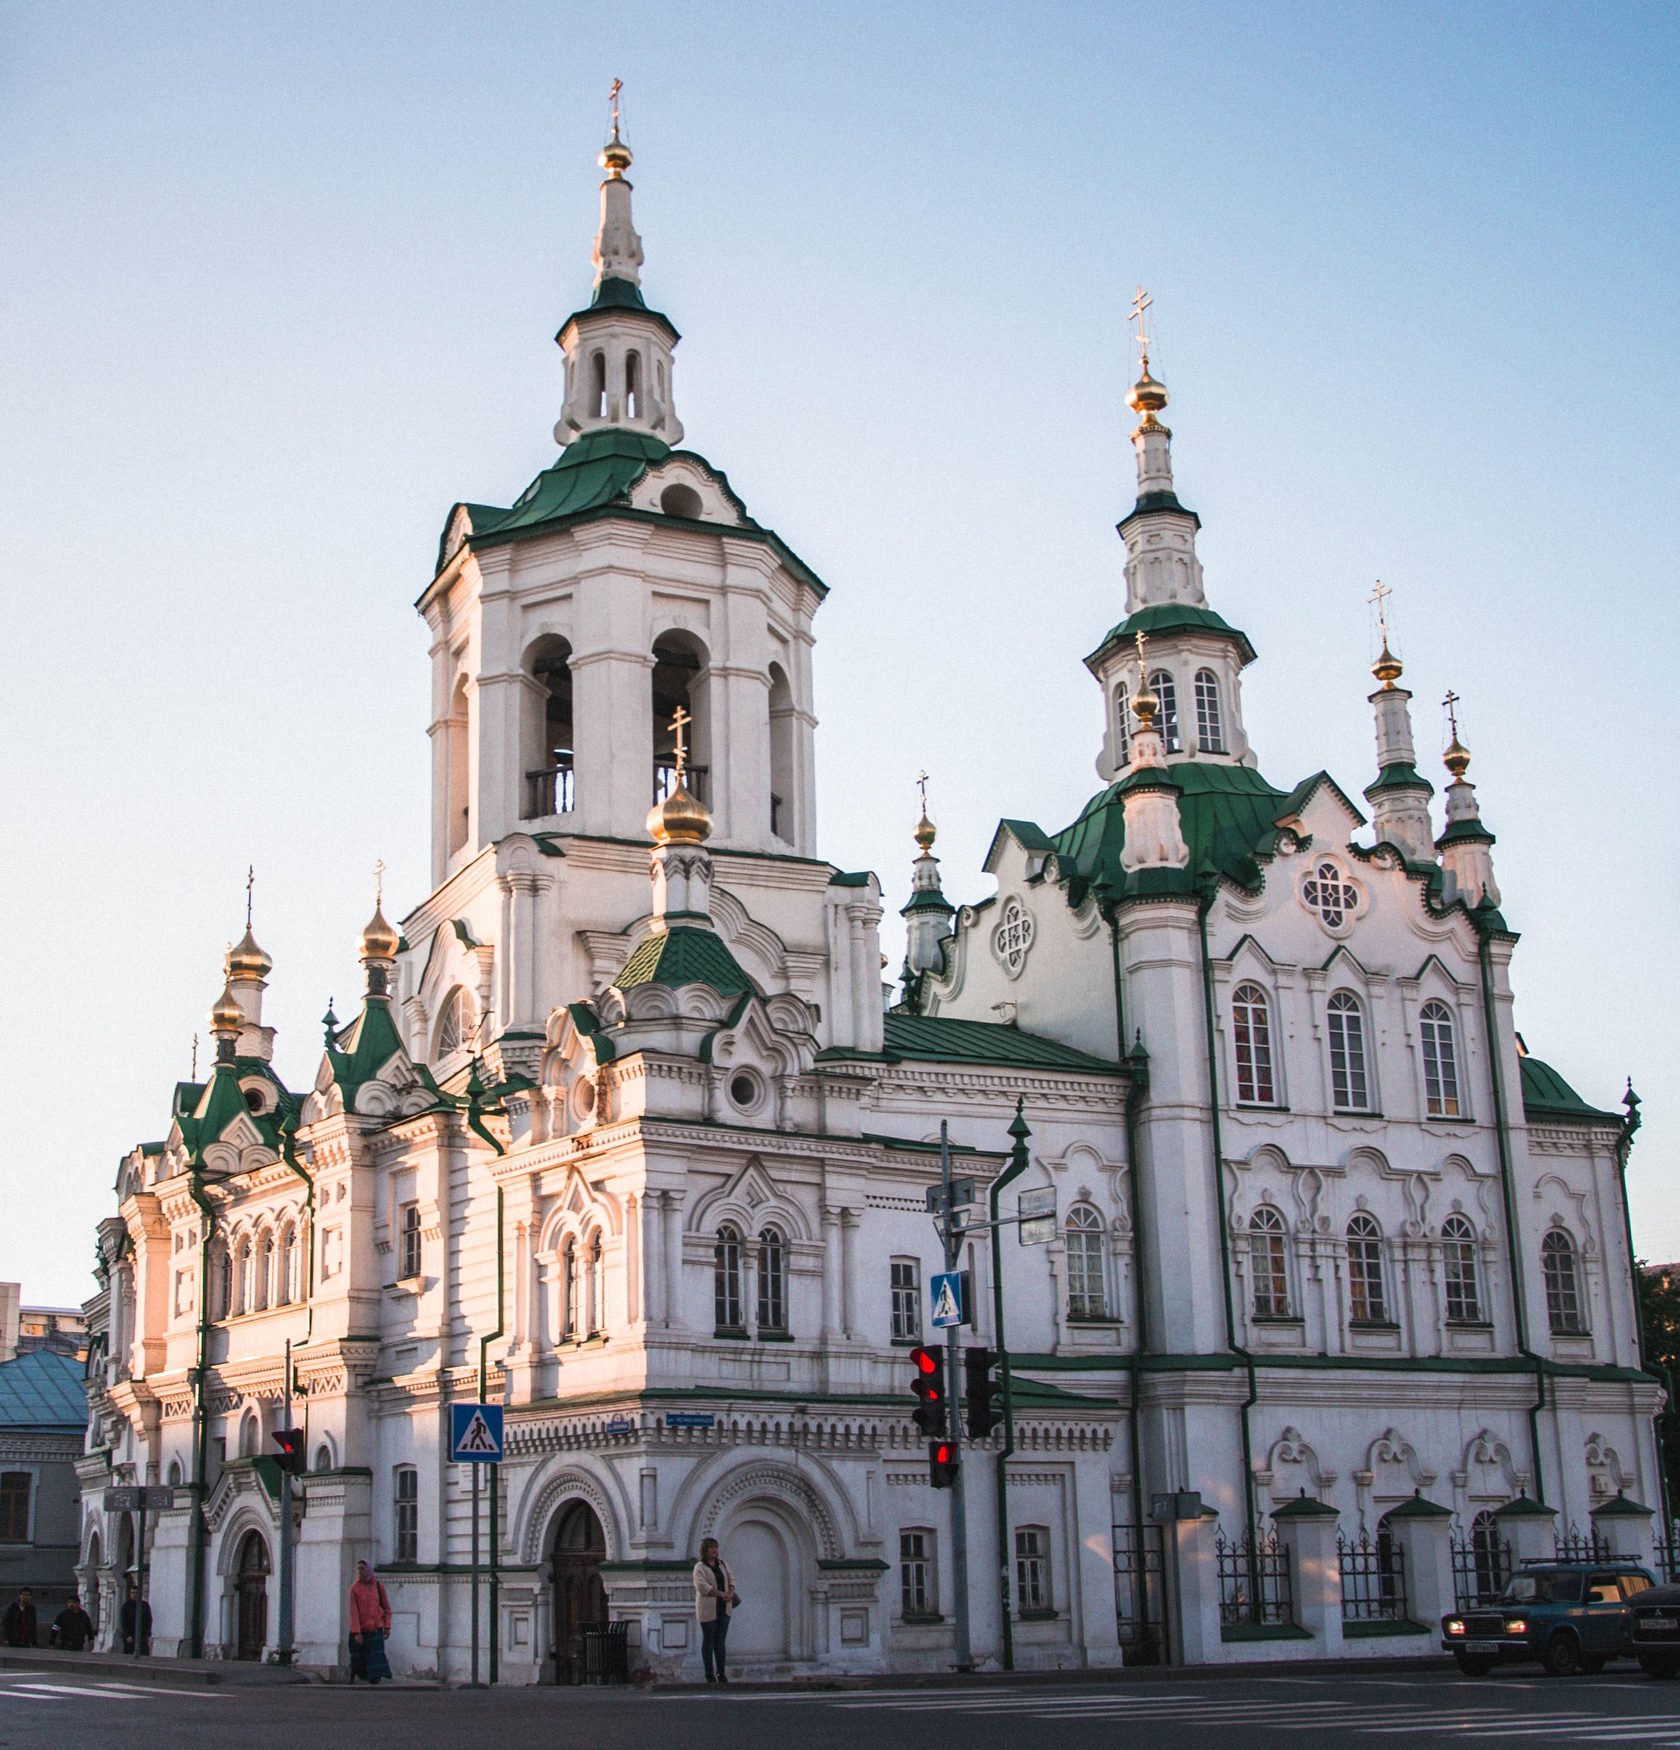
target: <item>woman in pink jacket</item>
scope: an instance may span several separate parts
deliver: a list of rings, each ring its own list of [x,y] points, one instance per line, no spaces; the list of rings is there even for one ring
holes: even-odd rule
[[[361,1677],[373,1684],[393,1676],[384,1650],[385,1640],[390,1631],[392,1619],[388,1595],[365,1560],[358,1560],[356,1579],[349,1591],[349,1642],[351,1658],[351,1680]]]

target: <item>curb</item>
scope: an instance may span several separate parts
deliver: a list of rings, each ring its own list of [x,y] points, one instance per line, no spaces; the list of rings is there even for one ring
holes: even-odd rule
[[[316,1682],[302,1668],[218,1661],[184,1660],[111,1654],[0,1648],[0,1671],[13,1670],[101,1676],[133,1683],[170,1687],[224,1685],[230,1687],[277,1687]]]

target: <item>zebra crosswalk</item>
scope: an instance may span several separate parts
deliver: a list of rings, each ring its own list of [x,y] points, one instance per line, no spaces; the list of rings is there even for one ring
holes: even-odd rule
[[[1555,1706],[1522,1704],[1527,1688],[1507,1698],[1491,1687],[1434,1683],[1425,1697],[1382,1697],[1375,1689],[1338,1697],[1279,1693],[1287,1680],[1271,1680],[1279,1685],[1262,1695],[1221,1688],[1180,1686],[1125,1689],[1115,1686],[1059,1691],[983,1686],[944,1690],[910,1689],[801,1695],[753,1693],[728,1698],[736,1704],[812,1704],[844,1714],[924,1715],[1016,1720],[1024,1725],[1175,1727],[1199,1725],[1234,1734],[1243,1729],[1338,1740],[1366,1736],[1375,1744],[1509,1745],[1629,1745],[1654,1750],[1680,1750],[1680,1716],[1665,1694],[1663,1711],[1644,1711],[1645,1691],[1623,1690],[1640,1711],[1613,1713],[1586,1700],[1570,1701],[1566,1690]]]
[[[12,1701],[52,1704],[69,1698],[98,1699],[128,1704],[140,1701],[156,1702],[184,1697],[200,1700],[222,1699],[217,1691],[141,1685],[96,1678],[41,1676],[20,1672],[0,1672],[0,1715],[4,1712],[5,1704]]]

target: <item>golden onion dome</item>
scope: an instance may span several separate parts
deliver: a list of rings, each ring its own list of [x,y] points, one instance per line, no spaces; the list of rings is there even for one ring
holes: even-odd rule
[[[929,854],[936,839],[936,828],[924,811],[921,816],[914,831],[914,839],[923,854]]]
[[[210,1012],[210,1028],[213,1035],[238,1033],[245,1025],[245,1013],[227,984]]]
[[[1137,720],[1139,733],[1153,730],[1159,709],[1159,699],[1146,678],[1140,675],[1138,690],[1130,701],[1132,711]]]
[[[1126,394],[1127,404],[1149,421],[1168,404],[1168,394],[1164,385],[1152,377],[1145,359],[1140,378]]]
[[[401,944],[400,935],[384,916],[381,905],[377,903],[375,913],[362,932],[360,940],[361,958],[365,961],[373,960],[386,961],[394,959]]]
[[[633,163],[633,157],[629,148],[621,139],[616,130],[599,155],[598,162],[611,179],[620,179]]]
[[[265,979],[273,968],[273,961],[257,943],[249,926],[240,942],[227,951],[225,968],[228,979]]]
[[[1391,651],[1385,638],[1381,652],[1371,671],[1374,677],[1386,687],[1392,687],[1403,671],[1401,662]]]
[[[706,806],[688,791],[679,773],[676,784],[668,796],[651,808],[646,818],[646,828],[656,844],[701,844],[711,835],[712,821]]]
[[[1455,732],[1443,756],[1443,763],[1456,782],[1462,782],[1471,761],[1470,751],[1460,742]]]

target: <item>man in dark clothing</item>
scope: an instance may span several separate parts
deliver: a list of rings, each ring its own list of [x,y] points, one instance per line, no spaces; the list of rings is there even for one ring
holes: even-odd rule
[[[38,1624],[31,1588],[23,1587],[14,1602],[8,1607],[0,1624],[0,1639],[8,1648],[33,1648],[37,1646]]]
[[[77,1652],[87,1649],[94,1637],[94,1626],[90,1617],[81,1605],[78,1597],[72,1596],[68,1604],[55,1619],[51,1627],[50,1636],[52,1644],[61,1650]]]
[[[123,1653],[132,1655],[136,1650],[136,1633],[138,1628],[140,1654],[149,1654],[152,1628],[152,1612],[149,1603],[141,1600],[137,1583],[130,1582],[127,1597],[121,1609],[120,1622]]]

